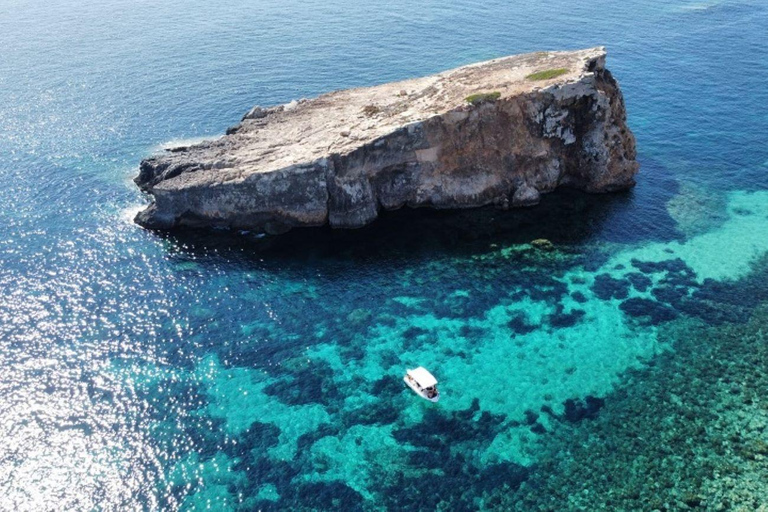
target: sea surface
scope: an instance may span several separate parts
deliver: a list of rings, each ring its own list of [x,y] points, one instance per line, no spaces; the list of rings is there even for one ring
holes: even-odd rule
[[[630,400],[642,374],[656,386],[666,374],[658,363],[684,341],[693,368],[720,343],[719,329],[745,327],[768,297],[764,268],[768,262],[768,3],[755,0],[440,1],[0,0],[0,510],[568,510],[568,502],[539,501],[525,489],[546,489],[546,479],[573,480],[568,428],[590,429],[604,423],[622,432],[627,424],[613,420],[613,403]],[[148,202],[132,183],[141,159],[170,146],[221,134],[255,104],[268,106],[337,89],[404,79],[513,53],[599,46],[608,47],[608,66],[622,85],[642,167],[634,191],[598,197],[562,190],[528,211],[396,212],[359,231],[306,230],[275,238],[223,232],[155,234],[132,224],[132,216]],[[417,398],[401,381],[405,369],[423,364],[439,378],[442,397],[436,405]],[[651,417],[637,416],[632,428],[662,429]],[[529,243],[541,237],[553,242],[554,251],[535,250]],[[640,457],[630,470],[641,479],[645,470]],[[596,450],[591,462],[599,468],[607,452]],[[694,327],[710,333],[691,342]],[[555,448],[557,464],[542,462]],[[740,351],[719,352],[738,361]]]

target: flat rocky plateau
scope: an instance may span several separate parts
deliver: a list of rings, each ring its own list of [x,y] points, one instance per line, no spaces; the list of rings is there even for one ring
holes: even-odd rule
[[[407,207],[466,208],[493,205],[504,208],[535,205],[542,194],[564,185],[590,192],[608,192],[632,187],[637,169],[634,137],[627,126],[622,92],[606,67],[604,48],[565,52],[543,52],[507,57],[466,66],[427,77],[370,87],[338,91],[269,108],[254,107],[223,137],[187,147],[176,147],[142,162],[136,182],[154,201],[135,218],[138,223],[152,229],[168,229],[180,226],[250,229],[274,234],[303,226],[361,227],[375,220],[380,211]]]

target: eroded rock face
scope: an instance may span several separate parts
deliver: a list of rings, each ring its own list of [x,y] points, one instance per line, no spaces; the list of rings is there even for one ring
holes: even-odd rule
[[[142,162],[136,183],[155,199],[135,220],[147,228],[167,229],[179,226],[228,227],[278,233],[300,226],[360,227],[373,221],[381,210],[405,207],[464,208],[494,205],[504,208],[535,205],[542,194],[564,185],[590,192],[607,192],[629,188],[638,169],[634,138],[627,126],[624,102],[619,86],[605,67],[605,49],[598,48],[572,52],[545,52],[503,58],[459,68],[433,76],[373,87],[338,91],[309,100],[303,99],[272,108],[255,107],[222,138],[188,147],[177,148]],[[531,73],[560,69],[560,76],[541,80],[531,79]],[[496,93],[471,102],[466,98],[477,93]]]

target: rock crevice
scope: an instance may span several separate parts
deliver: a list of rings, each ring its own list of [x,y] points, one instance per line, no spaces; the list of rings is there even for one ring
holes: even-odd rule
[[[407,207],[466,208],[493,205],[503,208],[535,205],[543,194],[563,185],[591,192],[608,192],[632,187],[637,169],[634,137],[627,126],[624,102],[620,89],[605,65],[604,48],[567,52],[546,52],[508,57],[463,67],[432,76],[367,88],[339,91],[270,108],[254,107],[222,138],[172,150],[142,161],[136,183],[154,199],[147,209],[139,213],[135,221],[148,228],[169,229],[177,226],[226,227],[278,233],[301,226],[361,227],[375,220],[380,211]],[[550,69],[569,70],[550,79],[534,80],[529,75]]]

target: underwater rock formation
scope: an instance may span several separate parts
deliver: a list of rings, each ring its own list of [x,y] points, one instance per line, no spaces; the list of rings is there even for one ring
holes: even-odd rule
[[[608,192],[632,187],[637,169],[635,139],[627,125],[622,92],[606,67],[603,47],[571,52],[545,52],[507,57],[466,66],[432,76],[372,87],[338,91],[269,108],[254,107],[223,137],[187,147],[179,147],[143,161],[136,182],[154,201],[135,218],[138,223],[152,229],[169,229],[177,226],[224,227],[282,233],[293,227],[328,225],[339,228],[360,228],[377,218],[379,211],[408,207],[465,208],[492,205],[503,208],[535,205],[543,194],[563,185],[589,192]]]

